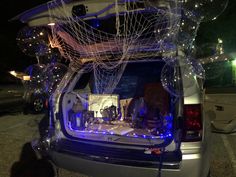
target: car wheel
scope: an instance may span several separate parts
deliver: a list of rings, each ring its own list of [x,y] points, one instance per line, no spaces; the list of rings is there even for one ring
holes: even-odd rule
[[[33,111],[36,113],[41,113],[44,109],[44,99],[39,97],[36,97],[33,101],[32,105],[33,107]]]

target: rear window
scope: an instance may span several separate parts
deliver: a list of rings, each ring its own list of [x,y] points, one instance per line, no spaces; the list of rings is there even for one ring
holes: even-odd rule
[[[160,62],[156,62],[136,63],[132,63],[128,64],[116,88],[113,93],[116,94],[120,95],[120,99],[124,99],[132,97],[143,97],[144,95],[144,90],[147,84],[154,83],[159,83],[160,81],[161,74],[162,68],[164,65],[164,63],[159,61]]]
[[[164,61],[157,61],[153,62],[138,62],[128,63],[122,76],[113,92],[113,94],[118,94],[121,100],[122,99],[138,97],[143,97],[144,95],[145,88],[148,84],[155,83],[160,83],[161,78],[161,72],[164,65]],[[92,72],[88,72],[90,73],[84,73],[75,85],[74,90],[79,90],[88,89],[89,87],[90,92],[96,94],[96,92],[94,80],[94,76]]]

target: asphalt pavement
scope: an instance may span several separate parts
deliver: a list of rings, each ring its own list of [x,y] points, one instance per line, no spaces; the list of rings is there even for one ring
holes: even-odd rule
[[[0,85],[0,117],[1,115],[12,114],[17,113],[21,111],[23,106],[24,100],[23,101],[24,88],[22,84],[13,84],[9,85]]]
[[[30,142],[34,139],[39,137],[41,131],[40,126],[46,121],[48,121],[44,119],[46,118],[43,114],[33,115],[30,114],[26,115],[20,113],[13,115],[7,115],[1,116],[0,121],[0,173],[0,177],[43,177],[52,177],[56,176],[54,168],[47,160],[42,159],[38,159],[36,155],[31,147]],[[58,172],[57,177],[87,177],[84,175],[72,172],[62,169],[58,169],[57,172]]]

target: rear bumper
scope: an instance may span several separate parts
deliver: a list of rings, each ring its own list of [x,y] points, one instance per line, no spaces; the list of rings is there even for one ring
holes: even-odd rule
[[[79,157],[53,151],[50,152],[50,156],[55,164],[60,167],[75,171],[95,177],[133,177],[131,176],[140,177],[157,177],[158,171],[158,166],[155,170],[155,168],[133,167],[131,166],[117,165],[105,163],[93,161],[80,158]],[[187,159],[183,160],[179,169],[162,169],[161,176],[164,177],[174,177],[172,176],[179,177],[201,177],[201,165],[200,154],[192,154],[192,158],[190,154]]]
[[[77,156],[65,153],[54,151],[49,151],[49,155],[54,164],[59,167],[78,172],[94,177],[133,177],[131,176],[140,177],[158,177],[158,166],[155,168],[137,167],[124,165],[120,165],[101,162],[90,160],[84,159]],[[183,159],[179,165],[179,168],[176,168],[176,164],[167,164],[166,166],[172,167],[170,166],[173,165],[175,167],[172,169],[163,168],[161,171],[161,176],[164,177],[174,177],[172,176],[179,177],[206,177],[206,174],[202,174],[203,169],[202,168],[202,158],[201,154],[189,154],[187,155],[183,155]]]

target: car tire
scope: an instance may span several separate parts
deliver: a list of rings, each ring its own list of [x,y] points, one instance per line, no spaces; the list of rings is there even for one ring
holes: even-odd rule
[[[45,107],[45,100],[43,96],[37,96],[33,98],[31,104],[33,113],[37,113],[35,114],[39,113],[42,113],[44,111]]]

